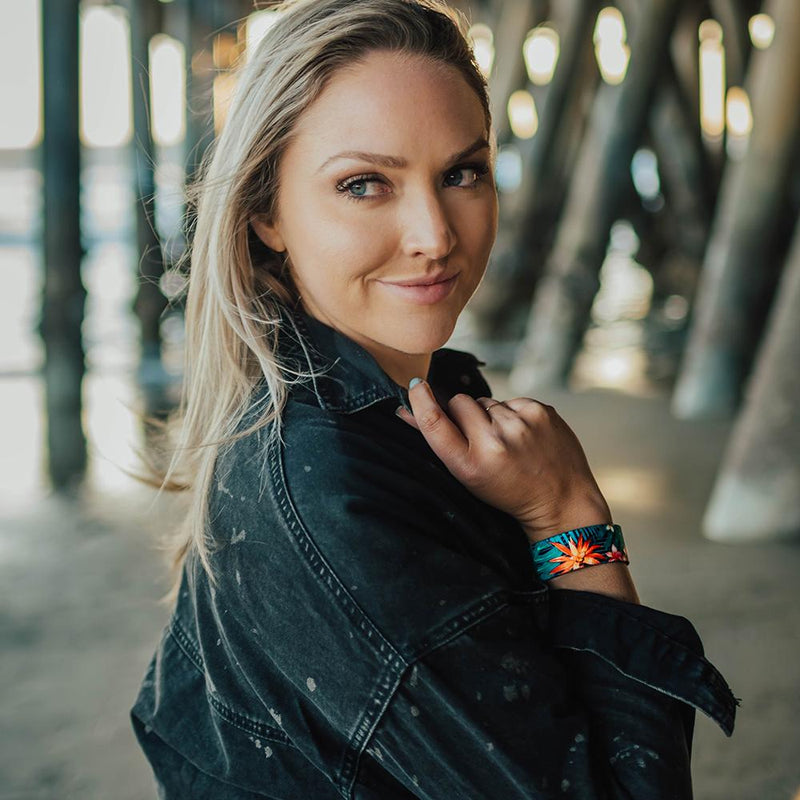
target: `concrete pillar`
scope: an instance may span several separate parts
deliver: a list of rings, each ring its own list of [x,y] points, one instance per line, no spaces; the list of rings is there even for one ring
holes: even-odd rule
[[[510,127],[506,107],[511,93],[525,84],[525,67],[522,55],[522,49],[527,33],[541,18],[543,3],[539,0],[502,0],[495,3],[496,8],[494,30],[495,52],[494,67],[489,80],[493,122],[498,141],[503,142],[508,138]]]
[[[800,222],[797,223],[791,248],[752,376],[749,381],[745,402],[736,423],[704,518],[703,528],[706,538],[719,541],[730,541],[800,537],[800,378]]]
[[[673,412],[680,418],[698,418],[731,414],[739,404],[742,383],[750,368],[768,307],[775,279],[775,235],[786,194],[786,187],[800,129],[800,47],[796,46],[800,32],[800,4],[794,0],[768,0],[765,9],[776,21],[775,39],[769,49],[752,53],[746,84],[755,120],[747,152],[741,161],[728,163],[706,252],[695,305],[690,335],[673,399]]]
[[[131,146],[131,156],[134,163],[136,180],[135,205],[138,281],[138,288],[134,309],[140,323],[140,342],[141,346],[140,377],[145,383],[156,382],[161,374],[160,366],[161,344],[160,321],[167,302],[158,284],[164,272],[163,253],[155,221],[155,167],[157,156],[151,130],[151,116],[149,42],[161,29],[160,4],[152,0],[128,0],[130,25],[133,90],[133,122],[134,134]]]
[[[532,87],[538,105],[539,127],[533,138],[513,142],[520,152],[523,167],[521,186],[501,199],[499,232],[490,263],[479,292],[469,306],[484,339],[507,338],[516,341],[521,335],[535,286],[543,270],[542,262],[550,242],[549,232],[555,224],[564,198],[566,179],[571,168],[569,162],[581,130],[585,99],[594,92],[598,78],[591,39],[598,4],[598,0],[565,0],[555,6],[550,20],[560,35],[560,54],[552,80],[546,87]],[[495,112],[507,121],[507,113],[504,107]],[[516,56],[522,64],[521,52]]]
[[[86,294],[80,275],[83,252],[80,234],[80,163],[79,116],[79,0],[42,0],[42,35],[44,135],[42,146],[44,225],[44,280],[40,329],[45,349],[44,373],[47,423],[47,463],[50,480],[56,489],[69,488],[82,478],[86,465],[86,442],[82,426],[82,381],[85,369],[81,332]]]
[[[566,203],[553,247],[547,261],[544,278],[539,284],[530,313],[525,337],[518,351],[516,363],[510,375],[510,385],[516,394],[531,394],[543,388],[564,383],[581,344],[599,282],[598,274],[604,258],[609,234],[620,200],[630,186],[630,163],[640,138],[663,62],[667,55],[669,42],[680,4],[677,0],[642,0],[637,6],[638,10],[630,39],[631,59],[625,80],[618,86],[602,84],[596,95],[589,126],[573,171]]]

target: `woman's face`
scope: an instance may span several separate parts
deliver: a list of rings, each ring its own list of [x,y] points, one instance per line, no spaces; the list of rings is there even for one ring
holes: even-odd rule
[[[431,352],[446,343],[460,313],[482,280],[497,227],[497,200],[484,113],[479,99],[456,68],[416,55],[374,51],[358,64],[338,71],[299,120],[279,166],[279,193],[275,220],[252,219],[257,234],[271,249],[288,252],[290,269],[306,312],[363,345],[394,380],[403,384],[415,375],[426,376]]]

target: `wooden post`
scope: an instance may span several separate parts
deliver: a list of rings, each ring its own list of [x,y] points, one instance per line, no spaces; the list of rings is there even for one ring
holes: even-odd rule
[[[684,419],[730,414],[739,403],[742,382],[747,375],[768,308],[775,278],[775,237],[800,128],[800,48],[796,45],[800,30],[800,4],[792,0],[772,0],[765,6],[776,22],[775,40],[767,50],[754,52],[746,85],[753,109],[754,125],[746,154],[741,161],[729,163],[723,181],[700,280],[690,336],[673,399],[673,412]]]
[[[650,136],[656,153],[663,191],[666,198],[669,223],[665,236],[669,241],[664,264],[653,270],[654,287],[653,296],[654,308],[669,295],[677,293],[689,298],[694,295],[708,236],[713,205],[713,181],[712,168],[703,148],[698,117],[692,114],[682,100],[677,76],[671,68],[665,73],[649,119]]]
[[[736,422],[704,520],[704,532],[707,538],[719,541],[800,537],[800,415],[797,410],[800,405],[800,224],[799,220],[762,344],[741,413]]]
[[[725,61],[726,81],[729,86],[741,86],[744,80],[746,67],[750,51],[750,46],[747,23],[747,16],[740,0],[710,0],[710,7],[715,19],[721,24],[723,31],[723,41],[725,48]]]
[[[499,233],[481,289],[469,306],[482,336],[489,339],[508,338],[516,342],[522,334],[533,291],[542,271],[542,262],[551,238],[549,234],[563,202],[570,157],[582,127],[586,94],[594,91],[597,79],[591,40],[598,0],[565,0],[554,7],[552,21],[560,36],[560,53],[552,81],[534,93],[541,98],[539,113],[539,128],[532,139],[515,141],[523,166],[521,184],[515,191],[501,197]],[[504,107],[500,113],[508,118]],[[499,352],[492,360],[498,361]]]
[[[497,8],[494,34],[495,40],[495,63],[489,82],[494,128],[499,142],[505,141],[509,134],[509,123],[506,107],[510,94],[526,82],[524,61],[522,57],[522,49],[527,33],[539,20],[541,0],[503,0],[496,3]]]
[[[42,32],[44,136],[42,148],[42,166],[44,189],[44,283],[40,329],[45,349],[44,371],[47,424],[48,467],[50,480],[56,489],[70,488],[83,476],[86,464],[86,442],[81,422],[84,355],[81,333],[86,292],[81,280],[80,271],[83,252],[80,236],[80,204],[79,75],[79,0],[42,0]]]
[[[163,253],[155,222],[155,175],[156,149],[152,138],[151,115],[149,41],[161,29],[158,4],[153,0],[128,0],[130,25],[133,92],[133,123],[134,133],[131,150],[135,168],[136,184],[135,214],[139,285],[134,308],[140,323],[140,337],[141,349],[140,376],[145,384],[159,382],[161,349],[160,319],[167,302],[158,285],[164,271]]]
[[[631,58],[626,77],[620,86],[602,85],[596,95],[589,126],[573,171],[565,208],[543,278],[538,287],[531,310],[525,337],[518,351],[516,364],[510,375],[510,385],[517,394],[530,394],[543,387],[563,384],[566,380],[589,320],[592,303],[599,284],[598,274],[604,258],[608,237],[620,199],[630,185],[630,161],[639,141],[650,105],[651,96],[664,60],[680,3],[676,0],[641,0],[631,36]]]

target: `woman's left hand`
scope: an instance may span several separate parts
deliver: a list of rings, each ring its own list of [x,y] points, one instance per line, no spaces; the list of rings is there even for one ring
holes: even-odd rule
[[[585,526],[611,522],[610,512],[593,476],[582,448],[575,434],[553,408],[530,398],[516,398],[501,403],[490,398],[475,398],[458,393],[449,400],[446,413],[436,400],[429,385],[423,381],[408,392],[413,414],[401,407],[396,413],[407,423],[420,431],[432,449],[453,475],[478,498],[516,517],[532,543],[563,531]]]

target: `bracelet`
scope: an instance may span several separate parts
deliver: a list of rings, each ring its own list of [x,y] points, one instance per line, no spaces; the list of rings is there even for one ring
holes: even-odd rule
[[[586,567],[607,563],[617,562],[630,564],[620,526],[613,524],[601,524],[576,529],[554,535],[530,545],[534,565],[538,576],[543,582],[563,574]]]

